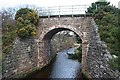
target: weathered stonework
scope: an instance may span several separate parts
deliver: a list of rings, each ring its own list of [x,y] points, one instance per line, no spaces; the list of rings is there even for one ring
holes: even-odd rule
[[[100,78],[114,79],[118,79],[118,73],[117,73],[109,68],[108,62],[108,58],[109,59],[112,57],[107,57],[104,55],[108,54],[109,56],[108,50],[107,52],[107,48],[105,44],[106,43],[103,43],[100,39],[98,31],[98,28],[94,21],[95,20],[91,20],[90,27],[89,26],[89,31],[90,33],[88,37],[89,45],[86,59],[87,67],[88,68],[86,68],[89,73],[91,76],[91,78],[97,78],[102,79]]]
[[[2,57],[4,57],[3,60],[2,67],[3,65],[2,73],[3,71],[3,77],[17,77],[16,75],[21,73],[25,73],[28,72],[33,69],[36,68],[37,63],[36,59],[37,57],[36,52],[35,48],[36,50],[36,46],[34,40],[35,39],[31,39],[21,40],[17,38],[14,42],[13,44],[13,48],[11,52],[7,54],[4,54],[6,55]]]
[[[38,37],[39,41],[44,41],[42,42],[46,45],[43,46],[45,52],[42,53],[46,54],[50,53],[50,48],[51,50],[50,46],[50,42],[49,42],[50,40],[57,32],[65,30],[73,31],[81,38],[82,42],[82,63],[83,69],[86,62],[86,58],[87,48],[88,50],[87,45],[89,45],[88,42],[87,37],[88,39],[87,35],[89,34],[88,30],[89,24],[88,26],[90,20],[91,22],[92,18],[90,17],[59,17],[61,18],[55,17],[51,17],[53,18],[41,18],[40,21],[39,25],[37,31],[38,29]]]
[[[40,18],[38,27],[37,28],[37,34],[36,38],[32,39],[22,40],[16,39],[14,42],[12,51],[7,55],[5,57],[3,61],[3,77],[14,77],[18,74],[28,73],[36,69],[42,68],[44,66],[48,64],[55,55],[55,54],[52,50],[50,41],[51,39],[57,32],[65,30],[73,31],[81,38],[82,42],[82,71],[88,75],[89,75],[90,78],[114,78],[118,75],[113,72],[115,71],[110,70],[108,67],[106,57],[105,59],[104,54],[108,54],[105,52],[106,50],[103,46],[100,40],[97,27],[92,17],[82,17],[78,16],[80,17],[54,17],[44,18]]]

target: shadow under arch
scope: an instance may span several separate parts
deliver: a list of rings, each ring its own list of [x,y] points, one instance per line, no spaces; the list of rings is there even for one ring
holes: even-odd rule
[[[67,28],[56,28],[54,29],[53,29],[46,34],[43,38],[43,40],[47,46],[44,48],[48,47],[47,43],[49,43],[49,45],[51,45],[50,41],[52,40],[53,36],[57,34],[58,32],[65,31],[70,31],[74,33],[73,36],[74,34],[77,40],[78,38],[80,43],[82,43],[82,41],[78,34],[75,32]],[[54,51],[52,50],[53,51],[50,53],[54,53],[52,52],[56,53],[60,51],[61,50],[56,51],[58,50]],[[67,49],[69,48],[65,48],[63,49]],[[78,41],[78,40],[76,41],[77,43]],[[71,45],[71,47],[72,47],[72,46]],[[62,47],[61,46],[61,48],[62,48]],[[59,49],[60,49],[60,48],[59,47]]]
[[[42,40],[44,41],[45,40],[51,40],[53,36],[59,32],[64,31],[71,31],[75,33],[75,35],[79,36],[80,39],[82,40],[80,36],[79,35],[80,34],[78,34],[74,31],[70,29],[66,28],[56,28],[49,31],[49,32],[45,34]]]

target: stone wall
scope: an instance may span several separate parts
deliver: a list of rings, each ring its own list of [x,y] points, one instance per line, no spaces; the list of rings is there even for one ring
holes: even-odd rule
[[[53,58],[56,55],[51,54],[50,56],[44,54],[39,50],[43,48],[43,44],[42,46],[41,43],[38,43],[35,38],[31,39],[26,39],[22,40],[18,38],[17,37],[14,41],[12,46],[13,46],[12,50],[8,53],[7,54],[3,54],[2,65],[2,78],[17,78],[24,77],[28,74],[34,71],[42,68],[48,64]]]
[[[117,73],[109,68],[108,61],[111,57],[110,58],[110,53],[107,51],[107,47],[106,47],[105,43],[103,43],[100,39],[98,31],[98,27],[95,23],[93,19],[91,22],[90,20],[90,24],[89,31],[90,32],[88,42],[89,40],[89,47],[86,60],[87,65],[86,69],[89,73],[90,76],[91,74],[91,78],[100,78],[98,79],[103,78],[105,78],[110,79],[108,78],[114,79],[118,79],[118,73]],[[109,55],[109,56],[105,56],[108,55]]]
[[[9,77],[7,78],[11,77],[15,77],[13,78],[20,76],[25,73],[29,72],[35,69],[36,69],[37,64],[37,60],[36,57],[37,59],[36,47],[34,39],[29,39],[21,40],[18,38],[16,39],[15,39],[13,44],[13,48],[10,53],[5,54],[3,57],[3,64],[2,62],[3,70],[2,68],[3,77]]]

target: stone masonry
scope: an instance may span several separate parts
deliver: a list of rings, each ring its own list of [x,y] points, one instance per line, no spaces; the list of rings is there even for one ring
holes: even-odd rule
[[[21,40],[17,38],[14,42],[13,44],[13,48],[11,52],[4,55],[3,54],[3,58],[2,62],[3,60],[2,67],[3,67],[2,70],[3,76],[1,77],[5,77],[9,78],[13,77],[15,78],[22,75],[20,74],[22,73],[26,73],[36,68],[37,62],[36,49],[35,51],[36,47],[36,46],[34,42],[34,39]]]
[[[82,42],[82,71],[86,74],[87,74],[89,78],[117,78],[117,74],[108,67],[106,58],[105,58],[104,54],[108,54],[105,48],[100,40],[98,32],[97,26],[94,21],[92,17],[88,16],[84,15],[86,16],[67,16],[59,17],[61,16],[47,17],[40,17],[39,24],[37,27],[37,35],[34,39],[20,40],[19,38],[15,39],[12,51],[4,56],[2,64],[3,68],[3,69],[2,73],[4,78],[7,77],[7,78],[12,77],[14,77],[13,78],[22,76],[23,73],[25,75],[37,69],[40,69],[49,63],[53,58],[56,54],[52,52],[54,52],[51,48],[51,43],[50,41],[51,39],[57,32],[65,30],[73,31],[74,32],[81,38]]]

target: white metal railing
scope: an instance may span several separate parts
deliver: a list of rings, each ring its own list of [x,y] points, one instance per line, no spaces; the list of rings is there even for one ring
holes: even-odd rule
[[[40,16],[45,16],[58,15],[70,15],[81,14],[85,14],[85,12],[89,6],[87,5],[72,5],[70,6],[56,6],[44,8],[43,7],[40,11],[39,9]]]

